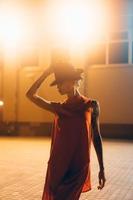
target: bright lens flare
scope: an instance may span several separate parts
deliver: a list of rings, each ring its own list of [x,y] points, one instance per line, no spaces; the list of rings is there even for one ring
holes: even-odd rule
[[[1,23],[0,30],[0,35],[3,42],[4,47],[8,49],[13,49],[11,48],[16,47],[21,38],[22,34],[21,33],[21,26],[20,21],[21,21],[19,17],[19,14],[12,11],[8,9],[3,9],[1,13],[0,14],[0,25]]]
[[[62,9],[61,7],[55,19],[55,27],[52,28],[55,28],[56,35],[59,35],[63,40],[63,38],[67,40],[67,42],[71,41],[76,42],[80,41],[85,38],[86,38],[87,28],[87,13],[84,7],[80,7],[79,5],[76,5],[76,9],[74,6],[69,7],[64,6]]]
[[[51,7],[49,4],[48,17],[48,30],[50,26],[50,33],[54,40],[61,43],[65,43],[65,45],[75,45],[84,43],[84,45],[87,41],[92,42],[95,40],[99,40],[104,32],[105,30],[105,18],[106,20],[104,7],[93,2],[92,3],[88,1],[87,3],[86,1],[71,3],[72,2],[62,3],[58,4],[58,0],[54,6],[52,3]],[[52,16],[51,18],[51,14],[52,12]]]
[[[0,106],[1,108],[4,104],[4,103],[1,99],[0,101]]]

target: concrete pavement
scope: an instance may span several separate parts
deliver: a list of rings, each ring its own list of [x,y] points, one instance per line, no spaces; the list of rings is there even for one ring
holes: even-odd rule
[[[44,182],[47,165],[47,161],[49,156],[50,142],[50,138],[19,138],[11,137],[13,138],[0,137],[0,196],[0,200],[41,200],[41,198]],[[103,140],[104,154],[105,167],[106,177],[107,181],[105,187],[101,191],[97,190],[98,181],[97,177],[98,173],[98,165],[93,146],[92,149],[91,163],[92,173],[92,191],[82,194],[80,200],[133,200],[133,142],[125,141]]]

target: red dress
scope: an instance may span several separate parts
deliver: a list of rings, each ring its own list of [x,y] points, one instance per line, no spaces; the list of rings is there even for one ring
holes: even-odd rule
[[[86,97],[82,96],[75,96],[62,103],[58,103],[52,102],[51,104],[54,109],[56,114],[53,128],[52,133],[52,138],[51,145],[50,156],[48,164],[45,183],[42,198],[42,200],[78,200],[80,196],[81,192],[85,192],[91,190],[90,171],[90,156],[91,134],[91,114],[92,110],[89,107],[91,100]]]

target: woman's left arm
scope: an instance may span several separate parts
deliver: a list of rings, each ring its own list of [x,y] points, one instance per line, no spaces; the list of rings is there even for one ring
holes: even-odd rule
[[[106,179],[105,178],[104,170],[103,155],[103,151],[102,140],[100,132],[99,120],[100,108],[99,103],[97,101],[93,100],[92,103],[93,112],[92,115],[92,123],[93,141],[94,146],[97,156],[99,164],[99,170],[100,168],[98,176],[99,180],[99,184],[98,189],[102,189],[104,187]]]

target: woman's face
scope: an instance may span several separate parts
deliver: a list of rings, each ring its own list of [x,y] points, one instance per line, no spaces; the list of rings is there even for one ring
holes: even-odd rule
[[[57,84],[57,88],[60,94],[63,95],[70,93],[74,88],[74,81],[72,80],[73,81],[67,80],[66,80],[62,82]]]

